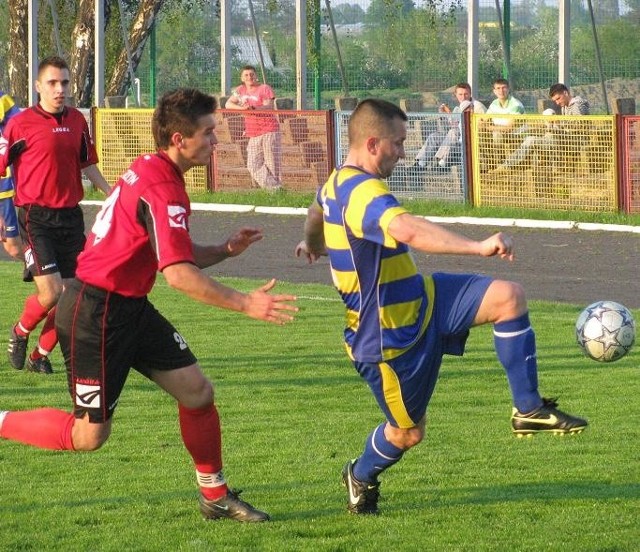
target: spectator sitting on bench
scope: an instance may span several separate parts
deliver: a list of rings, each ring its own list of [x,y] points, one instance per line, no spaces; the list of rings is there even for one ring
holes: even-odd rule
[[[450,118],[451,129],[448,131],[438,130],[428,135],[422,147],[416,156],[414,164],[414,168],[419,169],[428,169],[437,168],[443,157],[438,155],[438,151],[441,146],[447,144],[450,146],[458,142],[460,133],[459,130],[459,122],[457,118]],[[472,98],[470,84],[465,82],[457,83],[455,87],[454,95],[459,104],[451,109],[444,103],[439,106],[439,112],[444,113],[462,113],[461,105],[465,102],[470,102],[473,106],[475,113],[485,113],[486,109],[482,103]]]
[[[521,145],[509,155],[509,157],[490,172],[494,174],[504,172],[516,167],[539,152],[544,149],[550,149],[556,144],[556,128],[554,124],[550,122],[545,122],[541,125],[539,121],[535,122],[539,124],[531,123],[528,126],[528,130],[531,134],[525,138]],[[542,112],[544,116],[551,116],[556,114],[553,109],[546,109]]]

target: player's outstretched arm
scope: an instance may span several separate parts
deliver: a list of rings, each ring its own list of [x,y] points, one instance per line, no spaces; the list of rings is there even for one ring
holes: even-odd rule
[[[227,239],[224,244],[207,246],[193,243],[193,251],[196,264],[199,268],[203,268],[214,265],[228,258],[237,256],[244,252],[248,247],[254,243],[263,239],[263,235],[261,229],[250,227],[242,227]]]
[[[406,244],[413,248],[427,253],[440,254],[453,254],[491,256],[498,255],[503,259],[514,260],[513,243],[511,238],[501,233],[497,233],[482,241],[476,241],[451,231],[439,225],[422,218],[407,213],[403,213],[393,218],[389,224],[388,231],[391,236],[398,241]]]
[[[91,165],[81,170],[87,178],[92,182],[92,184],[102,191],[107,197],[111,193],[112,189],[100,171],[97,165]]]
[[[295,247],[295,254],[297,257],[304,256],[310,264],[319,259],[319,257],[327,255],[325,245],[323,229],[324,229],[323,214],[318,204],[315,201],[309,208],[304,230],[304,239]]]
[[[295,296],[286,294],[269,294],[276,284],[275,279],[248,294],[237,291],[214,280],[203,273],[194,264],[184,262],[168,266],[163,271],[164,276],[170,286],[195,300],[214,306],[243,313],[252,318],[276,324],[281,325],[293,320],[293,314],[299,309],[290,303],[297,301]]]

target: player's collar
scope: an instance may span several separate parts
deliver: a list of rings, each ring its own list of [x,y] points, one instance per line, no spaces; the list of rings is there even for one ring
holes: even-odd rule
[[[168,163],[180,178],[184,180],[184,175],[182,171],[178,165],[173,161],[165,151],[158,149],[156,154],[159,158]]]

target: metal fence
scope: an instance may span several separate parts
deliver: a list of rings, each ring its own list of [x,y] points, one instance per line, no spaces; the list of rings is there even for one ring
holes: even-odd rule
[[[269,175],[281,186],[290,191],[313,191],[326,180],[334,163],[333,148],[333,122],[330,112],[281,110],[244,115],[235,110],[218,110],[216,133],[218,140],[213,160],[211,176],[211,186],[214,191],[246,189],[265,187],[264,179]],[[267,144],[252,144],[251,138],[247,133],[247,121],[260,124],[260,120],[268,118],[276,123],[274,140]],[[253,147],[258,148],[267,147],[270,151],[252,151]],[[262,140],[259,135],[256,140]]]
[[[391,191],[403,198],[430,199],[503,207],[508,206],[528,209],[575,210],[598,212],[640,212],[640,116],[548,116],[542,115],[500,116],[498,122],[495,115],[408,113],[406,157],[399,162],[388,182]],[[343,163],[348,149],[347,126],[350,112],[274,110],[263,114],[278,121],[279,147],[274,153],[279,158],[277,176],[284,190],[310,192],[324,182],[334,166]],[[219,110],[216,115],[218,144],[209,170],[199,167],[187,173],[188,191],[210,191],[249,190],[261,185],[251,165],[249,137],[246,133],[244,116],[233,110]],[[150,130],[151,109],[93,109],[92,116],[101,169],[108,181],[114,182],[137,155],[155,150]],[[426,149],[426,162],[421,166],[417,161]]]
[[[466,1],[459,2],[460,10],[449,13],[447,2],[372,2],[368,0],[354,0],[350,2],[333,2],[331,17],[322,1],[317,36],[309,36],[306,86],[308,106],[317,109],[333,109],[335,96],[380,97],[397,102],[402,98],[420,98],[428,109],[449,98],[451,85],[467,79],[467,54]],[[478,98],[491,98],[492,79],[503,76],[506,70],[504,42],[508,40],[510,77],[513,92],[524,104],[528,112],[536,113],[538,99],[547,97],[547,90],[558,78],[558,2],[510,2],[509,27],[502,29],[494,0],[479,0],[480,37]],[[572,53],[570,68],[572,88],[591,102],[593,114],[605,114],[612,97],[632,97],[640,103],[640,53],[632,49],[640,25],[623,10],[620,2],[593,2],[601,48],[602,74],[597,63],[595,43],[586,2],[572,2]],[[216,16],[217,0],[206,0],[183,11],[189,22],[189,32],[180,36],[180,46],[176,48],[176,18],[161,14],[157,30],[155,64],[151,63],[151,49],[146,50],[138,72],[144,97],[148,102],[152,67],[156,67],[157,94],[180,83],[199,87],[214,93],[220,92],[220,21]],[[231,29],[233,66],[237,69],[248,62],[260,67],[260,53],[264,62],[264,77],[280,97],[296,98],[295,15],[292,4],[281,2],[254,2],[255,27],[249,16],[248,0],[233,2]],[[601,79],[605,79],[608,98],[604,98]],[[429,10],[429,4],[440,5],[436,11]],[[623,49],[618,42],[630,37]],[[238,73],[234,71],[233,82],[238,83]],[[315,45],[318,49],[317,59],[313,51]]]
[[[114,183],[119,177],[139,155],[157,150],[151,132],[152,109],[99,109],[95,108],[91,111],[93,123],[93,134],[100,161],[99,167],[107,182]],[[197,167],[185,174],[185,179],[189,191],[208,191],[208,179],[206,167]]]
[[[308,108],[333,109],[335,96],[380,97],[398,102],[403,97],[421,98],[427,107],[434,107],[449,96],[449,88],[457,82],[467,80],[467,1],[458,2],[459,10],[448,12],[454,2],[352,0],[332,3],[330,18],[326,3],[320,2],[317,35],[309,28],[306,90]],[[491,80],[505,74],[507,49],[513,94],[522,100],[528,112],[536,112],[536,102],[558,78],[558,2],[479,0],[479,90],[475,91],[478,98],[491,98]],[[193,86],[212,93],[221,93],[221,26],[218,0],[200,0],[196,2],[165,2],[156,22],[154,40],[148,41],[135,73],[143,107],[153,107],[158,96],[177,86]],[[571,1],[571,88],[591,101],[593,113],[606,113],[610,97],[631,97],[640,103],[640,54],[638,10],[632,11],[632,3],[608,0],[592,2],[600,47],[598,51],[585,2]],[[253,2],[254,22],[247,0],[237,0],[231,4],[231,58],[234,69],[233,84],[238,82],[237,69],[248,62],[259,67],[264,60],[264,77],[280,97],[296,97],[296,59],[295,10],[292,1]],[[56,52],[52,15],[45,2],[41,2],[39,37],[42,56]],[[9,43],[9,1],[0,0],[0,66],[6,67]],[[107,58],[122,47],[117,9],[112,11]],[[73,16],[58,18],[58,30],[63,55],[69,54]],[[498,6],[505,7],[510,4],[508,26],[502,28]],[[0,89],[8,90],[8,74],[0,71]],[[65,13],[71,14],[77,1],[65,3]],[[601,80],[605,81],[608,98],[604,98]],[[124,19],[130,24],[132,13],[127,12]],[[136,105],[132,91],[129,104]]]
[[[474,114],[471,119],[471,130],[474,164],[474,201],[475,205],[509,206],[529,208],[593,211],[615,211],[619,206],[618,188],[616,125],[614,116],[500,116]]]
[[[627,212],[636,213],[640,213],[640,117],[624,117],[621,125],[622,131],[622,143],[620,159],[622,160],[622,177],[621,196],[624,208]]]

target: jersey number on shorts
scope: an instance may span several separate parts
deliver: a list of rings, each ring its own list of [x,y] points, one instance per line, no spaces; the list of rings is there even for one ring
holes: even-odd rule
[[[180,350],[184,350],[188,348],[188,346],[186,342],[182,336],[178,333],[174,332],[173,336],[180,349]]]

